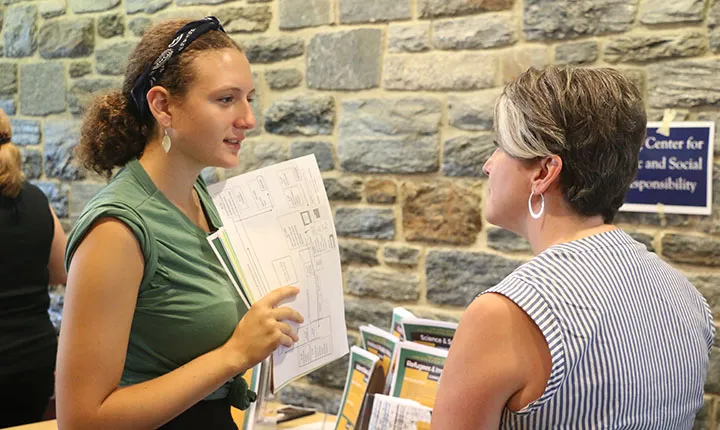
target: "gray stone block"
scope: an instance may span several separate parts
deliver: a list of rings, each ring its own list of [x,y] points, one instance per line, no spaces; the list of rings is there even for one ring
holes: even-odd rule
[[[125,0],[125,7],[127,14],[133,14],[137,13],[142,12],[149,14],[153,14],[156,12],[166,8],[172,3],[172,0]]]
[[[352,294],[358,296],[366,296],[402,302],[405,301],[414,301],[418,300],[420,283],[419,279],[413,274],[401,272],[390,272],[373,269],[357,268],[351,268],[346,272],[347,286],[347,291]]]
[[[75,78],[81,77],[91,73],[92,71],[92,64],[88,61],[76,61],[71,63],[69,67],[69,71],[70,77]]]
[[[335,167],[332,144],[327,142],[315,141],[296,141],[291,143],[290,148],[290,158],[296,158],[311,154],[315,155],[318,166],[321,171],[326,171],[333,170]]]
[[[76,182],[71,185],[69,202],[70,218],[78,218],[87,204],[97,193],[105,187],[105,184],[100,183],[82,182]]]
[[[369,99],[347,100],[343,104],[338,147],[338,156],[343,169],[354,172],[395,173],[412,173],[436,171],[438,167],[438,134],[441,111],[439,100],[429,98],[409,97],[393,99]]]
[[[390,24],[388,31],[388,52],[394,53],[407,52],[420,52],[430,50],[430,22],[413,24]]]
[[[378,245],[369,242],[354,240],[340,240],[339,243],[341,263],[344,265],[352,263],[356,263],[368,265],[377,265],[379,262],[377,257]]]
[[[484,177],[483,167],[485,163],[495,151],[496,147],[493,142],[494,140],[494,134],[479,134],[481,135],[460,136],[450,139],[444,143],[444,153],[442,169],[443,174],[447,176],[456,177],[466,176],[473,177]]]
[[[4,62],[0,64],[0,95],[14,95],[17,91],[18,87],[17,76],[17,64]]]
[[[225,171],[225,178],[229,178],[239,174],[255,170],[259,168],[279,163],[288,159],[288,147],[286,143],[262,140],[249,141],[245,140],[242,144],[239,154],[239,163],[237,167]]]
[[[30,4],[20,4],[11,6],[5,11],[3,33],[4,36],[3,41],[4,56],[14,58],[31,56],[35,50],[37,45],[36,37],[38,8],[34,5]]]
[[[20,70],[20,110],[23,115],[46,115],[65,111],[66,107],[66,99],[65,95],[66,91],[64,69],[62,63],[52,62],[43,62],[45,63],[27,64],[21,65]]]
[[[576,38],[582,36],[628,31],[632,26],[637,9],[638,0],[621,1],[617,0],[525,0],[523,14],[523,30],[527,40],[544,40]]]
[[[555,62],[558,64],[574,64],[572,65],[592,63],[597,60],[599,53],[599,49],[598,42],[594,41],[584,41],[580,42],[571,42],[558,45],[555,49]]]
[[[11,119],[12,139],[13,143],[19,146],[36,145],[40,144],[41,134],[41,125],[39,120],[30,120],[13,118]]]
[[[433,18],[445,16],[454,16],[470,14],[478,12],[486,11],[509,10],[513,4],[513,0],[474,0],[470,1],[466,0],[418,0],[418,13],[421,18]]]
[[[448,120],[450,125],[458,129],[475,131],[492,130],[494,121],[494,113],[496,100],[502,92],[502,89],[493,89],[466,95],[448,95]]]
[[[22,170],[25,174],[27,179],[38,179],[42,174],[42,161],[43,159],[42,154],[39,150],[29,149],[21,149],[22,155]]]
[[[406,266],[418,266],[420,255],[420,249],[416,248],[401,246],[386,246],[383,250],[383,259],[386,264]]]
[[[73,81],[67,95],[68,104],[70,112],[75,115],[82,115],[89,104],[95,97],[112,89],[120,89],[122,86],[122,81],[119,79],[105,78],[81,78]]]
[[[339,0],[339,11],[340,23],[344,24],[353,23],[376,22],[411,19],[411,5],[409,0]]]
[[[481,197],[479,184],[472,184],[460,182],[405,182],[402,187],[403,199],[402,213],[403,231],[406,241],[422,241],[432,243],[442,243],[458,245],[470,245],[476,242],[476,238],[482,227],[482,222],[480,209]]]
[[[427,298],[429,303],[444,305],[467,306],[478,294],[495,285],[515,270],[523,261],[508,259],[495,255],[478,252],[446,251],[430,251],[426,258],[426,278]]]
[[[706,105],[716,105],[720,103],[720,59],[712,57],[694,60],[678,60],[648,65],[648,105],[652,107],[664,108],[671,107],[690,107]]]
[[[124,14],[117,13],[104,15],[98,17],[98,33],[100,37],[107,38],[111,38],[117,36],[123,36],[125,29],[125,19]]]
[[[459,323],[460,319],[460,315],[444,312],[438,310],[434,308],[417,307],[409,306],[405,307],[418,318],[423,318],[454,323]]]
[[[662,239],[662,255],[673,262],[713,267],[720,267],[720,239],[707,237],[701,237],[678,234],[666,234]]]
[[[409,55],[401,54],[391,54],[385,56],[385,64],[383,70],[382,86],[386,89],[393,90],[427,90],[434,91],[457,90],[470,90],[494,87],[497,78],[498,60],[496,55],[485,53],[441,53],[433,52]]]
[[[720,1],[713,1],[711,7],[709,8],[707,22],[709,42],[710,47],[712,51],[716,53],[720,52]],[[719,414],[720,417],[720,411]]]
[[[340,131],[341,137],[361,136],[374,137],[393,136],[410,134],[425,135],[433,135],[438,134],[441,116],[441,105],[438,99],[426,97],[402,97],[389,99],[384,98],[348,99],[343,102],[343,112],[340,123]]]
[[[30,181],[35,185],[46,195],[53,210],[58,218],[67,218],[69,213],[68,196],[69,189],[68,184],[45,181]]]
[[[704,20],[704,8],[705,0],[646,0],[642,2],[642,6],[639,12],[639,19],[642,24],[667,24],[685,22],[698,22]]]
[[[330,0],[279,0],[279,28],[285,30],[319,26],[332,23],[332,6]]]
[[[282,36],[278,37],[263,37],[265,36],[246,41],[239,41],[244,53],[251,64],[261,63],[261,64],[278,62],[303,55],[305,52],[304,42],[300,39],[295,37]]]
[[[87,56],[93,52],[94,46],[94,29],[93,20],[89,18],[63,18],[49,21],[41,27],[38,38],[39,42],[39,51],[41,56],[47,59],[68,57],[73,58]]]
[[[336,210],[335,217],[335,225],[338,236],[371,239],[392,240],[395,235],[395,217],[391,209],[359,208],[351,208],[341,207]]]
[[[66,14],[66,5],[65,0],[45,0],[37,3],[39,14],[45,19],[49,19]]]
[[[379,85],[380,76],[382,43],[382,30],[376,29],[358,29],[350,31],[320,34],[314,36],[308,45],[306,78],[308,87],[316,89],[355,90],[373,88]]]
[[[86,175],[85,169],[74,163],[73,156],[73,149],[79,143],[80,137],[80,122],[72,120],[46,120],[43,127],[44,141],[44,149],[45,173],[48,178],[56,178],[64,180],[73,180],[84,179]]]
[[[307,136],[318,135],[330,135],[333,131],[335,112],[335,104],[332,96],[303,94],[296,96],[277,100],[265,111],[265,130],[271,133],[287,135],[294,135],[298,134]]]
[[[372,324],[378,327],[389,327],[391,323],[393,305],[384,301],[366,298],[360,299],[348,296],[345,296],[345,316],[348,329],[357,329],[362,325]]]
[[[75,13],[79,14],[83,13],[100,12],[112,9],[120,4],[120,0],[68,0],[69,8]]]
[[[688,32],[683,34],[649,35],[631,35],[621,36],[611,39],[605,44],[604,55],[605,60],[612,63],[621,62],[641,62],[661,59],[696,56],[706,52],[707,38],[699,32]]]
[[[495,13],[475,16],[438,20],[433,23],[433,44],[435,48],[447,50],[480,49],[505,46],[515,43],[517,39],[513,15],[509,13]]]
[[[13,98],[4,98],[0,97],[0,110],[4,111],[7,115],[15,115],[16,113],[16,106],[15,99]]]
[[[283,90],[298,87],[301,83],[303,79],[302,71],[292,68],[285,69],[267,70],[265,72],[265,79],[269,87],[274,90]]]
[[[427,173],[437,171],[439,162],[438,160],[439,144],[437,135],[431,136],[424,136],[402,135],[404,136],[379,137],[341,138],[338,149],[338,156],[343,169],[350,172],[365,173],[396,173],[400,174]]]
[[[492,227],[487,230],[487,243],[489,248],[508,253],[516,253],[516,252],[531,253],[531,248],[529,242],[521,236],[518,235],[508,230],[496,227]]]
[[[112,75],[124,75],[127,65],[128,58],[137,45],[137,42],[124,41],[111,44],[96,50],[96,70],[99,74]]]
[[[134,36],[138,37],[142,37],[147,30],[152,26],[152,20],[148,18],[144,17],[136,17],[131,20],[128,25],[129,30]]]
[[[267,30],[270,24],[272,18],[272,14],[269,6],[257,6],[253,7],[229,7],[218,10],[216,15],[221,22],[226,32],[231,33],[242,33],[263,32]]]
[[[363,184],[361,179],[355,177],[343,176],[336,178],[324,178],[324,186],[329,200],[342,201],[361,201],[362,186]]]

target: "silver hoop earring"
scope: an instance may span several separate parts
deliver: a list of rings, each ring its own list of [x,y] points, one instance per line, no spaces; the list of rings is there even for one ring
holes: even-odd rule
[[[164,136],[162,140],[162,147],[164,151],[166,154],[170,151],[172,143],[172,142],[168,134],[167,128],[166,130],[165,128],[164,135]]]
[[[541,199],[541,205],[540,209],[537,213],[533,211],[532,202],[532,198],[534,194],[532,191],[528,200],[528,206],[529,212],[532,218],[535,219],[539,219],[542,215],[544,211],[545,205],[544,196],[541,192],[539,195]]]

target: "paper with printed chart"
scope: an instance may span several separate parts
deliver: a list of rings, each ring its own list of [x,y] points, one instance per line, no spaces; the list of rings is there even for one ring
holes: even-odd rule
[[[339,250],[333,217],[320,172],[314,155],[308,155],[239,175],[208,187],[224,225],[224,235],[229,243],[230,262],[236,266],[237,276],[232,277],[234,282],[239,282],[251,305],[273,290],[285,286],[297,286],[301,294],[286,304],[299,312],[305,318],[302,325],[291,323],[296,330],[300,339],[290,349],[282,346],[273,354],[273,384],[275,392],[292,381],[348,353]]]

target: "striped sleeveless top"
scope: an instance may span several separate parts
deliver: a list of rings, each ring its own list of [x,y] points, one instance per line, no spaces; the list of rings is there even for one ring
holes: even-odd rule
[[[552,358],[552,369],[546,389],[539,399],[517,412],[503,411],[500,429],[692,429],[697,411],[703,406],[703,391],[715,329],[711,312],[705,300],[686,278],[621,230],[612,231],[551,247],[517,269],[500,283],[487,291],[504,295],[518,305],[532,318],[546,338]]]

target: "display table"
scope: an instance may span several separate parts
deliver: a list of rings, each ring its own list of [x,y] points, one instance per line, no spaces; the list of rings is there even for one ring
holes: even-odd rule
[[[300,418],[276,425],[262,425],[256,426],[257,430],[271,429],[284,430],[319,430],[330,429],[334,426],[335,419],[335,415],[328,415],[319,412],[309,416]],[[54,420],[50,420],[27,425],[12,427],[5,429],[8,430],[58,430],[57,422]],[[242,424],[242,411],[232,408],[232,416],[240,428]]]

